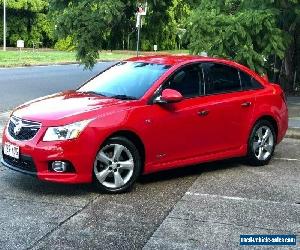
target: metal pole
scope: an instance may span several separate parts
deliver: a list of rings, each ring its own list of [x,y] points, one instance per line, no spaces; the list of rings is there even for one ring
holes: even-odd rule
[[[3,0],[3,51],[6,51],[6,0]]]
[[[139,50],[140,36],[140,25],[138,28],[138,33],[137,44],[137,48],[136,55],[138,58],[139,54]]]
[[[276,55],[274,55],[274,61],[273,74],[273,82],[276,82]]]
[[[297,75],[297,71],[295,70],[294,76],[293,89],[294,90],[296,90],[296,81]]]
[[[136,54],[137,58],[139,55],[139,51],[140,37],[140,33],[141,19],[141,15],[138,14],[137,17],[137,33],[138,31],[137,37],[138,35],[137,39]]]

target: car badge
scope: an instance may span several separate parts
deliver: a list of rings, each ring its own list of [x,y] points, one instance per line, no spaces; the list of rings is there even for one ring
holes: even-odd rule
[[[14,134],[17,136],[20,132],[23,126],[23,125],[22,121],[17,121],[14,128]]]

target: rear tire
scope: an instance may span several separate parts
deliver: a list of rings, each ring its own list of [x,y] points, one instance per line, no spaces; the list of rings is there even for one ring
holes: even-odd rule
[[[247,162],[254,166],[262,166],[268,164],[272,157],[275,149],[276,141],[276,135],[275,130],[273,126],[269,121],[265,120],[259,120],[255,125],[252,130],[248,143],[248,151]]]
[[[140,174],[142,165],[141,157],[137,148],[131,141],[124,137],[114,137],[107,140],[101,147],[95,159],[93,169],[93,177],[95,186],[100,190],[109,193],[122,193],[130,190]]]

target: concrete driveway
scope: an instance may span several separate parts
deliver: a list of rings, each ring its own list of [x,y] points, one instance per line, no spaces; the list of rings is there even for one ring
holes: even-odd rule
[[[89,185],[61,185],[44,182],[0,167],[0,249],[143,249],[231,249],[239,248],[239,235],[259,233],[272,234],[297,234],[300,238],[300,140],[286,139],[276,148],[275,157],[267,167],[250,167],[238,160],[232,160],[207,164],[155,174],[142,178],[131,193],[116,195],[107,195],[99,193]]]
[[[260,167],[251,167],[237,161],[209,164],[200,168],[202,172],[180,201],[176,205],[148,242],[145,249],[239,249],[239,235],[244,234],[268,234],[297,235],[298,241],[297,249],[300,248],[299,240],[300,232],[300,140],[286,139],[276,149],[275,156],[268,166]],[[279,247],[275,249],[294,249],[290,247]]]

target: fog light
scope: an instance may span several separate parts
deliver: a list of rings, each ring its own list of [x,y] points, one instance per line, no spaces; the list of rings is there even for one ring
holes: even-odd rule
[[[66,172],[68,165],[68,163],[67,162],[59,161],[54,161],[52,164],[52,170],[56,172],[61,173]]]

